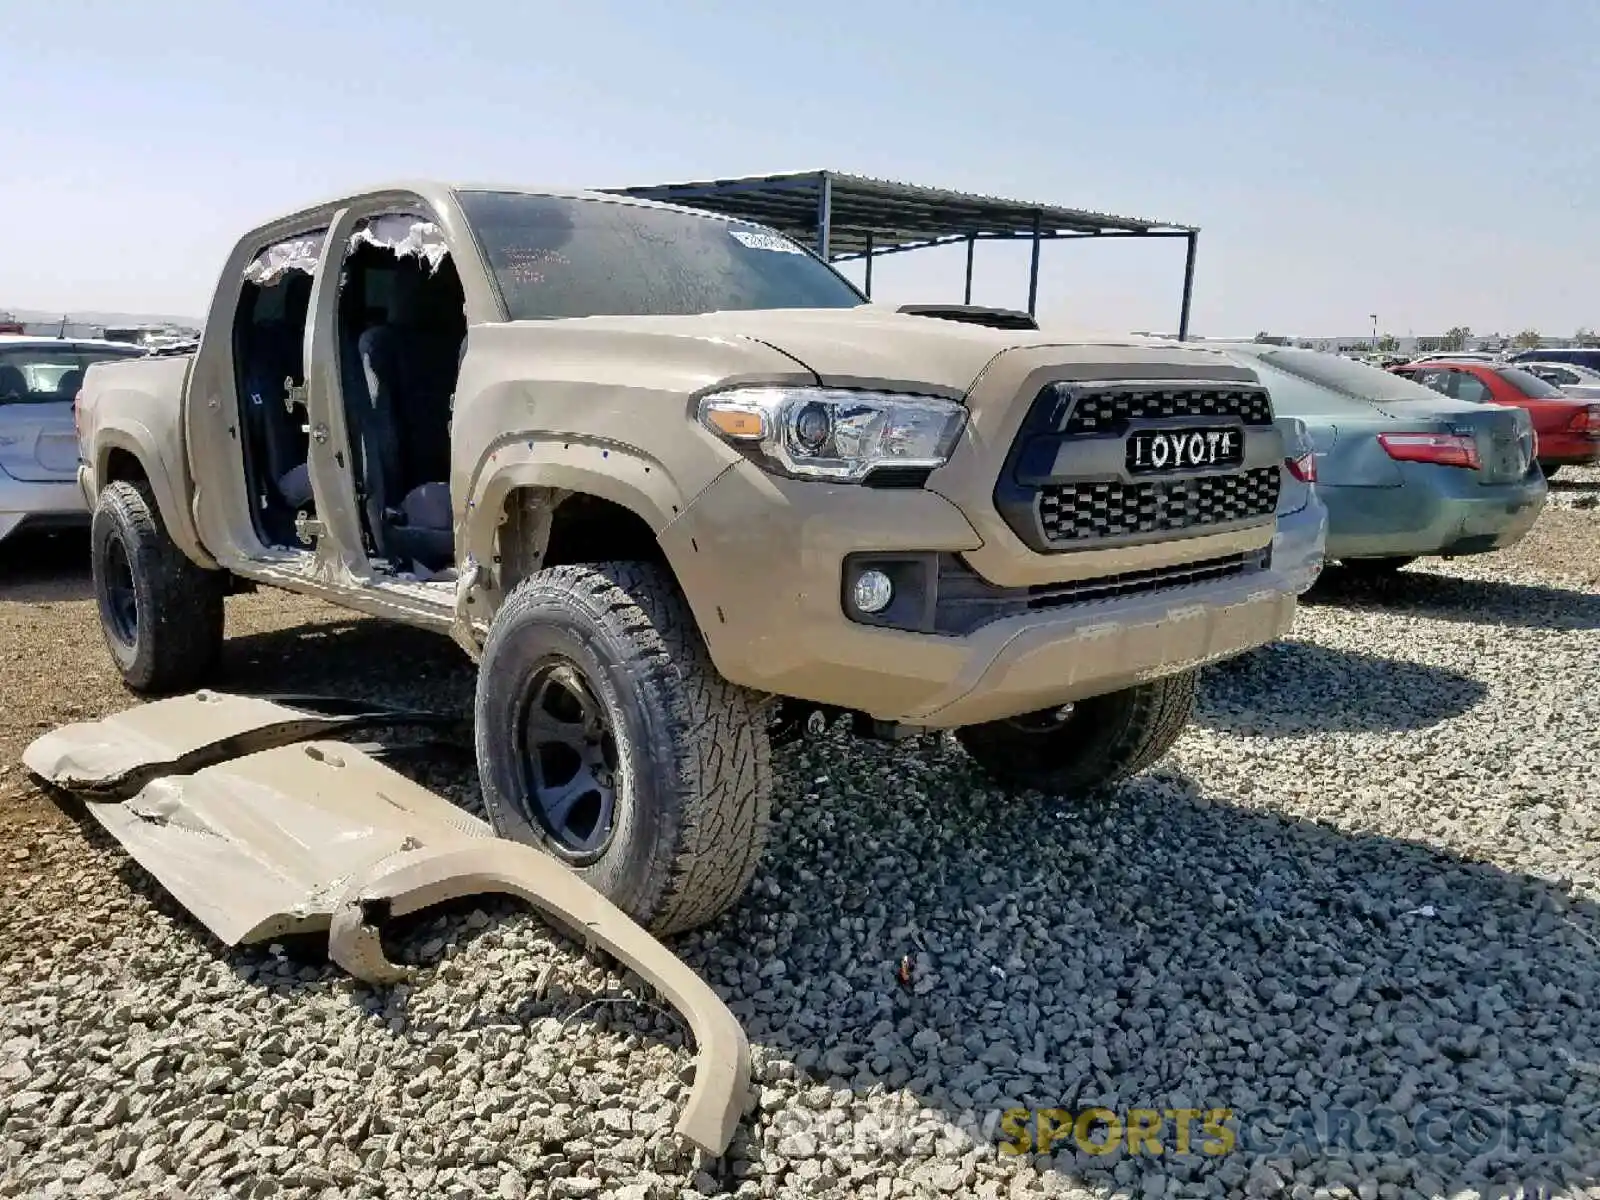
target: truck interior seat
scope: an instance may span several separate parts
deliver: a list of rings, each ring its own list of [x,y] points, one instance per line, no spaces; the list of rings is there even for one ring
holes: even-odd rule
[[[84,373],[82,369],[75,368],[64,373],[56,385],[56,393],[59,399],[70,401],[75,398],[83,384]]]
[[[382,554],[400,560],[414,560],[430,570],[442,570],[454,561],[448,488],[450,414],[465,328],[459,284],[452,267],[429,276],[415,259],[402,259],[394,276],[385,323],[362,332],[357,343],[369,402],[363,409],[363,476],[367,491],[369,523]]]
[[[27,394],[29,390],[26,379],[21,370],[12,364],[0,365],[0,397],[22,396]]]

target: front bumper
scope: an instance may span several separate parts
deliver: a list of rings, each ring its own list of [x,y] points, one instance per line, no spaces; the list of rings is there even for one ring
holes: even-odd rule
[[[89,510],[75,480],[43,482],[20,481],[0,472],[0,539],[4,539],[24,526],[76,526],[89,522]]]
[[[1370,557],[1408,557],[1483,553],[1513,545],[1525,536],[1544,508],[1549,489],[1542,479],[1494,488],[1470,484],[1470,490],[1453,491],[1416,480],[1414,476],[1401,488],[1317,486],[1329,511],[1328,558],[1334,560]],[[1433,472],[1456,471],[1449,467],[1421,468]]]
[[[1035,611],[994,621],[960,637],[859,625],[844,614],[840,595],[842,563],[852,553],[915,551],[960,552],[974,566],[984,542],[956,504],[931,491],[871,489],[784,480],[743,463],[724,473],[660,536],[721,674],[736,683],[766,692],[865,712],[878,719],[934,728],[952,728],[1011,716],[1098,695],[1239,653],[1280,637],[1291,625],[1297,595],[1314,581],[1322,559],[1325,511],[1315,503],[1277,522],[1223,538],[1194,538],[1195,557],[1273,546],[1271,567],[1220,580]]]

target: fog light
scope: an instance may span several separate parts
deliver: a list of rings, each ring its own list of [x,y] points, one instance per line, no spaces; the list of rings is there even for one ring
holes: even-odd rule
[[[867,569],[857,576],[852,589],[852,596],[855,607],[861,612],[871,614],[880,612],[889,606],[893,598],[893,587],[890,579],[884,572],[874,569]]]

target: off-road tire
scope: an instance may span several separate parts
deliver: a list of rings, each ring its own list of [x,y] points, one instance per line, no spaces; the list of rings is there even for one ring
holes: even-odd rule
[[[203,684],[214,672],[220,659],[224,635],[224,602],[228,577],[225,572],[201,568],[185,556],[167,533],[154,500],[146,485],[114,481],[101,490],[91,521],[91,563],[94,588],[106,644],[126,686],[137,693],[156,695],[189,690]],[[114,571],[119,560],[127,565],[122,590],[131,582],[134,620],[119,624],[113,613]]]
[[[1152,765],[1170,749],[1191,717],[1195,701],[1197,672],[1193,670],[1078,702],[1058,725],[1033,729],[1015,719],[959,728],[955,735],[974,760],[997,782],[1014,789],[1030,789],[1057,796],[1081,795],[1115,783]]]
[[[559,566],[535,573],[516,586],[495,616],[481,658],[475,704],[476,749],[485,808],[498,834],[558,851],[533,812],[525,773],[518,761],[517,734],[539,664],[555,654],[578,668],[611,722],[619,762],[611,840],[593,861],[573,863],[578,873],[632,917],[661,935],[708,923],[744,895],[764,848],[770,819],[771,771],[764,699],[718,675],[683,596],[667,570],[648,563],[621,562]]]
[[[1355,577],[1378,578],[1389,577],[1417,560],[1415,556],[1390,556],[1345,560],[1341,560],[1340,566]]]

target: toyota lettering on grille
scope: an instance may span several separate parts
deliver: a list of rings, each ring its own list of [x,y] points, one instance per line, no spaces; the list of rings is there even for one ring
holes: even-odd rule
[[[1240,465],[1243,457],[1243,432],[1235,428],[1177,430],[1143,430],[1132,432],[1127,441],[1126,465],[1129,472],[1140,473],[1180,471],[1207,467]]]

